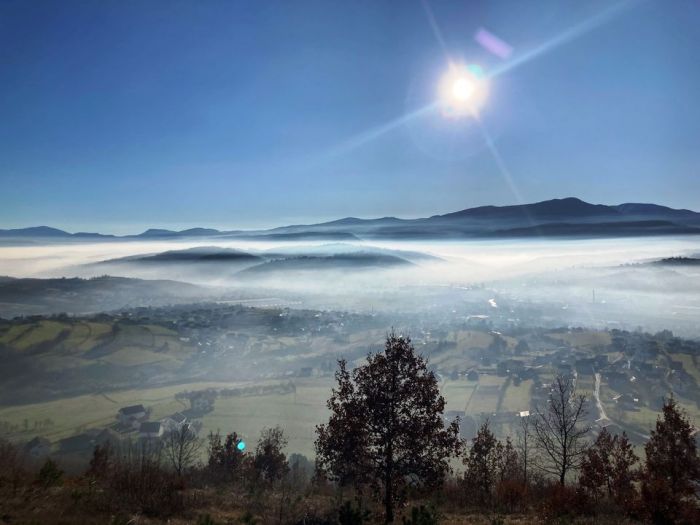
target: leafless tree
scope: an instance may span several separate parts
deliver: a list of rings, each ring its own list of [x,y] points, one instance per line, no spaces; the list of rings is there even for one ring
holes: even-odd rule
[[[185,424],[166,433],[163,438],[163,454],[170,463],[178,475],[182,475],[183,471],[188,467],[195,463],[199,456],[202,445],[202,441],[198,438],[196,433],[189,424]]]
[[[557,376],[552,385],[546,408],[542,410],[537,409],[533,427],[535,440],[538,449],[542,456],[539,467],[546,472],[557,476],[561,485],[565,484],[567,473],[579,467],[588,442],[583,438],[591,428],[583,422],[586,412],[586,395],[576,395],[574,378],[570,376]]]
[[[521,463],[524,484],[527,486],[529,479],[529,469],[531,468],[533,443],[534,438],[533,431],[533,418],[529,414],[520,418],[519,427],[516,432],[516,450]]]

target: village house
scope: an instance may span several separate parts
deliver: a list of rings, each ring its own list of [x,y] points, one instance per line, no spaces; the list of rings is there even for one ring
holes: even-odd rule
[[[179,430],[184,426],[188,424],[188,418],[183,414],[179,412],[173,414],[162,419],[161,422],[164,432],[170,432],[174,431]]]
[[[138,428],[139,424],[147,419],[148,415],[146,410],[142,404],[139,404],[120,408],[117,414],[117,419],[121,425],[129,427]]]
[[[144,422],[140,424],[139,431],[139,438],[144,439],[156,439],[160,438],[163,434],[163,425],[158,421],[153,422]]]

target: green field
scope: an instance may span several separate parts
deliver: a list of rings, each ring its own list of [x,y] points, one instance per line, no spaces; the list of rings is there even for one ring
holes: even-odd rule
[[[72,320],[44,320],[13,325],[0,332],[0,343],[13,351],[20,353],[31,352],[32,356],[50,371],[58,371],[98,363],[105,363],[129,367],[155,364],[159,364],[166,371],[171,371],[177,368],[192,355],[193,347],[183,343],[176,332],[168,328],[156,325],[135,325],[127,323],[118,323],[114,324],[70,319]]]
[[[202,418],[205,431],[213,431],[220,430],[224,432],[236,431],[251,443],[255,442],[263,428],[279,425],[283,428],[289,441],[288,451],[301,453],[310,457],[314,456],[313,446],[315,426],[328,420],[328,412],[326,402],[333,384],[331,377],[296,381],[296,393],[264,396],[221,398],[217,399],[215,410]]]
[[[446,401],[446,410],[464,411],[478,383],[461,380],[456,381],[446,380],[442,386],[441,392]]]
[[[533,384],[533,380],[527,380],[516,386],[511,383],[506,390],[501,407],[501,411],[519,412],[529,410],[530,408],[531,388]]]
[[[314,426],[327,420],[328,414],[326,403],[334,383],[332,377],[295,379],[296,393],[216,398],[214,411],[204,415],[202,436],[210,431],[237,432],[253,444],[263,428],[279,425],[284,429],[289,441],[288,451],[313,456]],[[176,401],[174,397],[178,392],[208,388],[231,388],[251,383],[190,383],[147,389],[137,389],[73,397],[42,403],[14,407],[0,408],[0,420],[22,425],[25,418],[31,422],[52,418],[54,426],[38,433],[56,441],[90,428],[100,428],[113,424],[118,409],[123,406],[141,403],[152,410],[151,420],[156,420],[189,407],[185,402]],[[499,394],[479,395],[474,381],[445,381],[441,389],[447,403],[446,410],[464,410],[471,397],[469,412],[474,413],[495,411]],[[504,410],[524,409],[529,400],[529,382],[523,382],[519,387],[509,385],[504,402]],[[482,376],[483,385],[502,385],[503,378],[492,376]],[[35,436],[32,430],[12,437],[18,441]],[[270,381],[274,385],[280,381]]]
[[[204,436],[210,431],[237,432],[254,444],[262,428],[280,425],[289,439],[289,451],[313,455],[313,433],[316,425],[325,421],[328,415],[325,404],[332,386],[332,378],[298,380],[296,394],[217,398],[214,411],[202,417]],[[56,441],[90,428],[101,428],[114,424],[117,411],[121,407],[139,403],[152,410],[151,419],[157,420],[178,411],[189,408],[188,403],[175,400],[175,394],[187,390],[198,390],[208,388],[230,388],[242,386],[249,383],[192,383],[140,390],[129,390],[105,394],[85,395],[48,402],[14,407],[0,408],[0,420],[22,426],[25,419],[32,423],[50,418],[55,425],[44,431],[31,431],[11,436],[18,441],[29,439],[38,433]]]
[[[605,348],[611,344],[611,336],[608,332],[591,330],[576,330],[562,333],[556,332],[547,334],[552,338],[561,340],[569,344],[574,347],[593,349],[598,348]]]

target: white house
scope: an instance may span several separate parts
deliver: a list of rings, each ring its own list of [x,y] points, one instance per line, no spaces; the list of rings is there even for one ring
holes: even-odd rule
[[[181,429],[184,425],[188,424],[188,418],[183,414],[179,412],[173,414],[162,419],[161,422],[165,432],[169,432]]]

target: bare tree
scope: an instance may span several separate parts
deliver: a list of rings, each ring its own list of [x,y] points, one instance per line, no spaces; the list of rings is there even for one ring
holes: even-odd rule
[[[196,433],[189,424],[184,424],[166,433],[163,438],[163,452],[165,456],[180,477],[184,470],[191,465],[198,459],[202,445],[202,441],[198,438]]]
[[[570,376],[557,376],[554,381],[548,398],[547,407],[541,411],[538,407],[533,427],[536,444],[543,457],[539,467],[546,472],[557,476],[561,485],[565,484],[567,473],[579,467],[587,445],[584,437],[591,427],[582,423],[586,413],[586,395],[576,395],[574,378]]]
[[[520,459],[524,483],[527,487],[529,480],[529,470],[531,466],[532,459],[532,452],[534,436],[533,433],[533,422],[531,417],[529,414],[520,418],[519,427],[516,432],[516,450]]]

